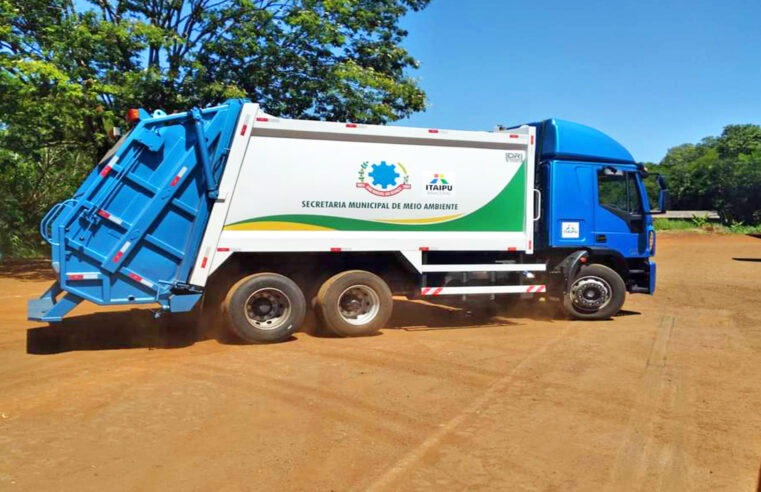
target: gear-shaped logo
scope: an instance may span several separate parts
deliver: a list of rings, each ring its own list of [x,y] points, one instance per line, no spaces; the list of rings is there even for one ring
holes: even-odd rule
[[[390,186],[396,185],[396,179],[400,176],[395,169],[395,165],[389,165],[384,160],[379,164],[373,164],[372,167],[373,171],[368,174],[373,180],[373,186],[380,187],[386,189]]]
[[[366,161],[361,164],[358,175],[359,181],[356,185],[357,188],[363,188],[374,195],[386,197],[395,195],[406,189],[410,189],[409,176],[406,170],[402,164],[397,162],[390,164],[383,160],[378,164],[371,164]],[[372,183],[365,181],[367,177],[371,178]],[[371,167],[371,171],[366,173],[368,167]]]

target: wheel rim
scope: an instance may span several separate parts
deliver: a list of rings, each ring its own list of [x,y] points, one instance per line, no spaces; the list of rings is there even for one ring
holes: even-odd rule
[[[570,290],[569,295],[574,307],[580,311],[591,313],[599,311],[607,306],[610,302],[612,298],[612,289],[609,283],[600,277],[586,276],[580,278],[575,281]]]
[[[290,300],[286,294],[279,289],[271,288],[264,288],[256,291],[249,296],[244,305],[244,310],[247,321],[255,328],[263,330],[274,330],[280,328],[290,317],[291,309],[292,309]]]
[[[369,323],[377,316],[380,309],[380,297],[373,289],[365,285],[358,284],[347,288],[340,295],[337,302],[337,309],[339,314],[344,321],[352,325],[363,325]]]

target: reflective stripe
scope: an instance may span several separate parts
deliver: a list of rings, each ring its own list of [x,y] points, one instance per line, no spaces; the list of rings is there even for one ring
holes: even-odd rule
[[[211,251],[211,247],[207,247],[204,252],[204,256],[202,260],[200,268],[205,269],[207,265],[208,259],[210,255]]]
[[[116,163],[118,159],[118,156],[113,156],[113,157],[108,164],[104,167],[100,173],[101,176],[103,177],[107,176],[112,169],[113,167]]]
[[[130,240],[124,243],[124,244],[113,258],[113,262],[118,263],[123,255],[129,247],[131,244]]]
[[[482,286],[443,287],[429,287],[421,288],[420,293],[424,296],[453,295],[473,295],[523,293],[539,293],[546,292],[546,285],[504,285]]]
[[[187,166],[183,166],[176,176],[174,178],[170,184],[170,186],[174,187],[180,180],[183,177],[187,170]]]
[[[111,221],[119,225],[122,225],[123,221],[121,218],[117,217],[102,209],[98,211],[98,215]]]
[[[444,287],[439,287],[437,288],[422,288],[421,290],[421,294],[424,295],[429,295],[433,296],[438,295],[442,292],[443,288]]]
[[[130,273],[129,276],[132,279],[150,288],[153,288],[154,284],[154,283],[134,273]]]
[[[93,280],[99,278],[99,272],[83,272],[79,273],[67,273],[67,280]]]
[[[243,125],[241,129],[240,135],[242,136],[246,134],[250,120],[250,115],[246,115]]]

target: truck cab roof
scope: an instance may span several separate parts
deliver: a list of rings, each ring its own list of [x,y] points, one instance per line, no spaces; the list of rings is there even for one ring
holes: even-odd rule
[[[617,141],[600,131],[588,126],[564,120],[554,118],[529,124],[537,128],[538,154],[540,160],[563,160],[584,161],[632,164],[637,163],[630,153]]]

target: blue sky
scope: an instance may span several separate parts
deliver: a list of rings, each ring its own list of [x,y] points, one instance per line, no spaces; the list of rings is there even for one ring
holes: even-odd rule
[[[732,123],[761,123],[761,0],[689,1],[584,1],[434,0],[425,11],[408,14],[402,25],[411,33],[403,45],[421,62],[421,69],[412,72],[428,95],[430,108],[396,124],[429,127],[490,130],[496,123],[511,125],[554,117],[580,122],[602,130],[623,143],[639,161],[659,161],[670,147],[720,133],[724,125]]]

